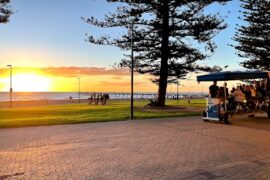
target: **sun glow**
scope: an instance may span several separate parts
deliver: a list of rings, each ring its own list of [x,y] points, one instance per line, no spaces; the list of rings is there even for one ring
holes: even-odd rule
[[[12,79],[13,79],[13,91],[22,92],[45,92],[50,90],[50,79],[44,76],[35,74],[36,73],[24,73],[20,74],[15,74]],[[9,87],[9,83],[6,83],[8,87],[7,90]]]

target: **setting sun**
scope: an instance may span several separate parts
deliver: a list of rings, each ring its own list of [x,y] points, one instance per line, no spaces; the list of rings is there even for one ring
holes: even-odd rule
[[[38,75],[34,73],[24,73],[20,74],[15,74],[13,77],[13,91],[22,92],[40,92],[49,91],[50,89],[50,79],[44,76]],[[5,90],[9,88],[9,83],[7,83]],[[6,80],[9,81],[9,78]]]

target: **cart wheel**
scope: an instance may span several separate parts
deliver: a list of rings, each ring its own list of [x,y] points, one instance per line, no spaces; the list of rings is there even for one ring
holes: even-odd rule
[[[204,110],[202,116],[205,117],[207,116],[206,110],[205,112]],[[210,120],[203,119],[203,121],[208,121]]]
[[[224,117],[219,117],[219,121],[224,121]]]
[[[267,112],[268,118],[270,118],[270,111]]]
[[[224,118],[224,123],[227,124],[231,124],[233,119],[233,116],[230,114],[229,113],[225,113]]]
[[[207,115],[206,111],[203,111],[202,116],[204,117],[208,116]]]

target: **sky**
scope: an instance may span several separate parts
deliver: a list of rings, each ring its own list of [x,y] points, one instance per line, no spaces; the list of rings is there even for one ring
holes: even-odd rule
[[[85,41],[86,33],[97,35],[101,35],[107,31],[92,26],[84,22],[80,17],[89,17],[94,16],[99,19],[103,18],[105,14],[115,9],[115,5],[110,4],[103,0],[16,0],[12,0],[11,7],[15,12],[12,16],[9,23],[0,25],[0,91],[7,91],[9,86],[8,75],[8,70],[4,67],[8,64],[14,65],[14,91],[76,91],[77,77],[81,77],[83,83],[82,88],[86,91],[106,91],[109,89],[112,91],[129,91],[129,73],[126,69],[120,70],[113,70],[111,65],[119,61],[123,56],[123,52],[115,47],[101,46],[94,45]],[[225,66],[229,64],[229,69],[239,69],[239,62],[241,61],[235,53],[234,49],[227,45],[234,43],[231,39],[235,32],[236,24],[241,23],[238,18],[240,5],[239,0],[233,0],[223,7],[219,6],[212,6],[208,8],[208,12],[219,12],[223,17],[228,16],[225,20],[228,24],[228,28],[220,33],[215,37],[215,41],[218,46],[214,55],[207,60],[205,64]],[[156,91],[157,87],[149,81],[149,76],[136,74],[136,78],[135,91]],[[181,91],[198,91],[194,77],[190,75],[191,80],[182,82]],[[167,91],[175,91],[176,87],[170,86]],[[97,69],[99,72],[98,76],[96,73]],[[121,32],[111,32],[116,34]],[[58,71],[62,73],[54,73]]]

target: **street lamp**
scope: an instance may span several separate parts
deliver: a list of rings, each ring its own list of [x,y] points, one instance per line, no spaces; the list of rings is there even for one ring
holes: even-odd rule
[[[177,80],[177,105],[179,102],[179,80]]]
[[[133,33],[134,29],[134,21],[132,21],[131,26],[131,91],[130,104],[131,102],[130,107],[130,119],[133,120],[134,118],[134,52],[133,48],[134,44],[134,38],[133,40],[134,36],[133,38],[134,32]]]
[[[130,106],[130,119],[133,120],[134,118],[134,26],[135,22],[138,22],[139,20],[139,19],[136,14],[137,13],[131,12],[132,15],[133,13],[133,17],[131,21],[131,89]]]
[[[10,96],[10,108],[12,108],[12,90],[13,92],[12,87],[12,65],[8,65],[6,66],[10,68],[10,90],[9,88]]]
[[[76,78],[78,79],[78,90],[79,100],[79,104],[80,102],[80,78]]]

